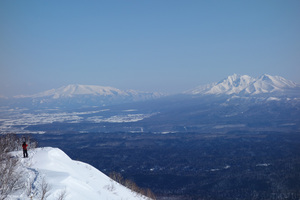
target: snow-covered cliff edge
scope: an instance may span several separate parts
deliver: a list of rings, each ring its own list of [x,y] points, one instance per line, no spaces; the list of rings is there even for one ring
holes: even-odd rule
[[[26,186],[18,190],[13,194],[9,196],[9,199],[20,199],[24,200],[35,199],[40,199],[43,194],[43,188],[47,187],[47,193],[46,191],[47,200],[56,200],[63,196],[65,200],[80,200],[85,199],[94,200],[144,200],[148,198],[134,192],[114,181],[95,168],[88,164],[70,159],[61,149],[48,147],[46,148],[39,148],[29,151],[29,158],[22,158],[22,152],[12,152],[13,156],[20,160],[18,169]]]

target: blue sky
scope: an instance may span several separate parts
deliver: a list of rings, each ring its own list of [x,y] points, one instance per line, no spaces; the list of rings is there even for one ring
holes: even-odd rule
[[[132,89],[146,91],[156,91],[173,93],[181,92],[199,85],[218,81],[234,73],[245,74],[256,77],[263,74],[279,75],[296,82],[300,83],[300,1],[284,0],[244,1],[237,0],[217,1],[149,0],[75,1],[59,0],[45,1],[1,0],[0,8],[0,95],[31,94],[70,84],[86,84],[108,86],[124,89]]]

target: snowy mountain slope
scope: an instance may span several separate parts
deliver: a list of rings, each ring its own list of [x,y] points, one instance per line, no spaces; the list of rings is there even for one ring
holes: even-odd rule
[[[9,197],[12,199],[20,199],[25,200],[34,199],[40,199],[42,193],[41,188],[42,190],[43,181],[49,185],[48,200],[57,200],[60,194],[65,193],[65,200],[83,200],[81,199],[97,200],[101,199],[106,200],[141,200],[150,199],[140,195],[117,183],[90,165],[82,162],[72,160],[62,151],[60,149],[47,147],[49,148],[39,148],[29,152],[29,158],[27,159],[21,158],[22,152],[14,152],[14,155],[21,159],[21,165],[19,169],[22,173],[24,178],[27,182],[27,187],[22,189]]]
[[[197,87],[184,93],[189,94],[211,94],[215,95],[226,94],[226,95],[239,94],[253,95],[270,93],[290,91],[291,90],[300,91],[300,86],[293,82],[285,79],[279,76],[263,75],[258,78],[254,78],[247,75],[240,75],[234,74],[219,82],[206,85]]]
[[[297,84],[291,81],[287,80],[282,77],[278,76],[263,75],[256,80],[248,87],[245,90],[246,93],[253,94],[267,93],[278,92],[283,92],[284,90],[291,89],[295,89],[298,87]]]

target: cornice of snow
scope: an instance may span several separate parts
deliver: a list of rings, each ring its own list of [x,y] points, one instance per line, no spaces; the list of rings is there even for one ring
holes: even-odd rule
[[[49,195],[47,199],[52,200],[56,200],[58,195],[64,190],[66,193],[65,199],[79,200],[84,199],[106,199],[117,200],[121,199],[132,200],[145,200],[149,198],[136,193],[114,181],[97,169],[88,164],[78,161],[73,160],[61,150],[57,148],[46,147],[44,148],[38,148],[30,151],[29,155],[30,159],[21,159],[18,170],[25,175],[23,179],[26,185],[31,184],[33,187],[31,192],[37,194],[42,190],[42,182],[49,184]],[[9,195],[9,199],[19,199],[28,200],[32,199],[28,194],[28,188],[23,187],[14,194]],[[11,154],[16,157],[20,157],[21,152],[12,152]]]

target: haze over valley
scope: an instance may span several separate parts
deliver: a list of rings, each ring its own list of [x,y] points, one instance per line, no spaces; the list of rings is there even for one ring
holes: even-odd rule
[[[1,116],[1,131],[13,131],[21,133],[44,133],[56,130],[58,126],[63,126],[57,130],[63,131],[88,132],[95,131],[112,132],[116,131],[135,132],[183,132],[194,131],[209,132],[213,131],[224,132],[231,130],[295,130],[299,130],[299,85],[293,82],[277,76],[264,75],[258,78],[254,78],[244,75],[243,76],[234,74],[219,82],[197,87],[180,94],[168,95],[158,93],[140,92],[131,90],[125,91],[110,87],[83,85],[70,85],[32,95],[22,95],[9,99],[2,99]]]

